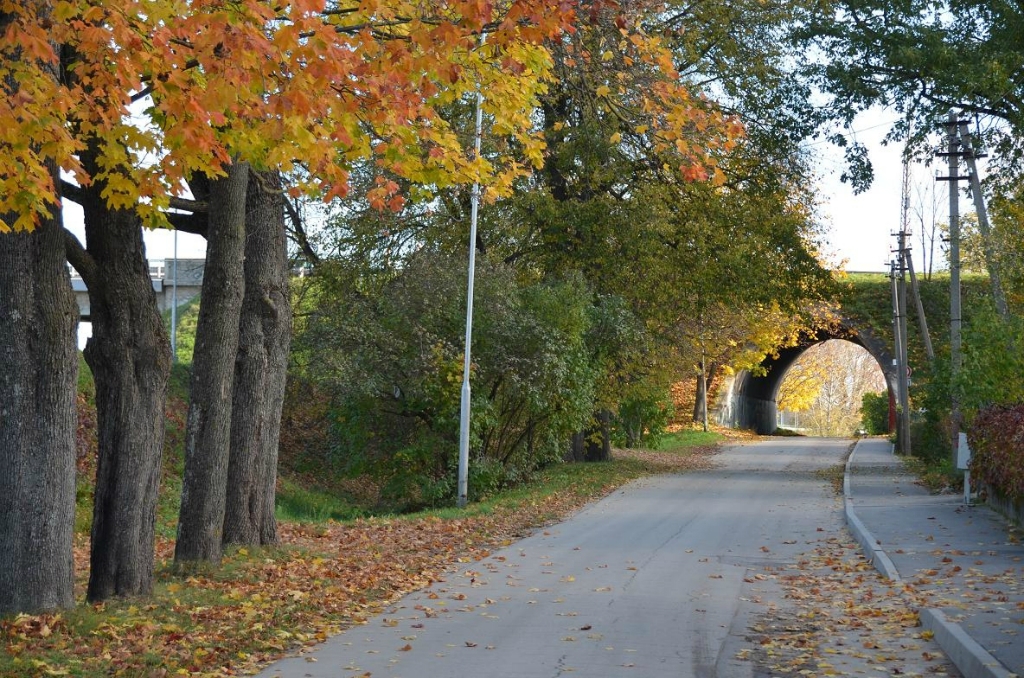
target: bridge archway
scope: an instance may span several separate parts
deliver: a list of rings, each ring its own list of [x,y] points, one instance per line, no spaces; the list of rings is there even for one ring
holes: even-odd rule
[[[859,327],[847,319],[843,319],[833,328],[802,335],[797,345],[779,350],[777,357],[768,356],[761,364],[765,374],[759,377],[747,370],[740,371],[722,384],[717,396],[715,409],[717,422],[733,428],[751,429],[760,434],[769,434],[775,432],[777,417],[777,399],[780,387],[787,371],[806,350],[815,345],[833,339],[846,340],[861,346],[872,355],[883,372],[891,400],[897,386],[897,376],[893,362],[893,356],[888,347],[875,336],[869,328]]]

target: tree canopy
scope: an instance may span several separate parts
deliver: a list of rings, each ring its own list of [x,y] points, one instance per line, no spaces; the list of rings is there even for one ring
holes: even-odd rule
[[[1024,88],[1020,76],[1024,61],[1024,16],[1018,3],[980,0],[831,0],[810,5],[801,12],[796,34],[814,57],[806,70],[813,83],[832,98],[827,105],[842,123],[849,123],[858,112],[876,104],[890,108],[902,116],[890,132],[890,139],[908,139],[919,154],[930,155],[929,136],[942,129],[951,108],[980,120],[982,136],[1007,180],[1018,180],[1024,133]]]

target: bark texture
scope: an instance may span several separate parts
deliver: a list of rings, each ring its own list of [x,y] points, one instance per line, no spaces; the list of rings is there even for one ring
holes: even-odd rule
[[[227,168],[227,176],[210,182],[207,260],[202,290],[202,299],[197,326],[185,440],[185,467],[175,557],[177,565],[199,561],[217,563],[221,560],[229,453],[234,365],[237,351],[240,314],[244,290],[245,195],[248,176],[248,165],[236,164]]]
[[[75,436],[77,419],[75,402],[78,367],[76,336],[78,309],[71,287],[59,214],[51,212],[32,233],[0,233],[0,617],[19,612],[31,613],[73,606],[73,539],[75,494]],[[10,76],[0,81],[0,97],[13,97],[22,85]],[[0,11],[0,35],[5,34],[18,11],[16,6]],[[39,2],[34,9],[39,18],[49,14],[49,3]],[[52,182],[59,181],[55,162],[48,167]],[[6,52],[5,59],[20,59],[16,52]],[[14,215],[5,215],[4,223],[14,223]]]
[[[698,374],[695,379],[696,380],[695,397],[693,413],[693,421],[696,423],[704,423],[704,414],[711,404],[708,400],[708,394],[714,389],[714,385],[718,370],[718,364],[712,362],[707,365],[707,372],[704,379]]]
[[[93,330],[84,352],[95,379],[99,454],[94,500],[88,600],[98,601],[113,597],[150,594],[153,583],[155,525],[165,428],[164,407],[171,362],[169,342],[150,278],[140,222],[134,211],[108,209],[99,195],[100,186],[90,189],[83,201],[88,259],[86,266],[78,266],[88,286]]]
[[[0,233],[0,439],[0,616],[21,612],[31,613],[73,606],[73,546],[75,471],[76,390],[78,361],[75,341],[78,313],[65,261],[62,230],[55,215],[31,233]]]
[[[250,172],[246,200],[245,289],[239,331],[239,343],[235,369],[231,425],[231,439],[223,543],[263,545],[277,542],[275,500],[278,450],[292,320],[288,290],[288,268],[283,199],[279,174]]]
[[[601,410],[594,414],[596,425],[591,428],[573,435],[567,461],[580,462],[593,462],[611,460],[611,448],[610,429],[612,413],[607,410]]]

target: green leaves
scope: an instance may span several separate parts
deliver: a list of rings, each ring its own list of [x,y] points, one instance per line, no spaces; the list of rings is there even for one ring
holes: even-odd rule
[[[424,250],[409,258],[400,270],[365,277],[360,290],[330,287],[324,278],[315,314],[294,341],[300,352],[330,357],[312,364],[307,376],[335,394],[333,453],[338,468],[367,469],[384,484],[385,498],[399,508],[442,504],[454,497],[454,467],[458,432],[465,307],[465,259]],[[510,267],[479,259],[476,273],[473,335],[471,464],[481,476],[473,492],[491,491],[523,479],[538,468],[560,459],[571,433],[583,427],[593,409],[596,369],[585,340],[590,324],[591,293],[579,277],[547,282],[522,282]]]
[[[971,0],[841,0],[806,9],[794,37],[821,58],[808,64],[807,74],[817,86],[834,97],[828,106],[835,121],[848,124],[857,112],[873,106],[887,106],[902,117],[891,133],[894,139],[909,139],[911,147],[921,155],[930,155],[933,150],[928,138],[941,130],[947,111],[954,107],[989,120],[981,132],[1005,182],[1020,177],[1019,160],[1024,152],[1024,117],[1021,106],[1024,89],[1015,75],[1024,63],[1024,14],[1019,5]]]

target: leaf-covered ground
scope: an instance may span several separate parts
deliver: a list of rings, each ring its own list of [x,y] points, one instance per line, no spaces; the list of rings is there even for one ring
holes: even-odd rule
[[[162,539],[158,545],[158,583],[154,597],[92,606],[83,603],[63,615],[19,616],[0,623],[0,637],[6,649],[0,657],[0,676],[72,675],[77,676],[225,676],[249,674],[274,659],[316,643],[387,608],[402,595],[445,577],[458,564],[475,561],[537,528],[563,518],[630,479],[651,472],[699,471],[715,464],[712,450],[690,452],[617,451],[616,464],[560,470],[564,477],[541,493],[525,492],[471,511],[340,523],[281,525],[279,548],[230,552],[219,570],[185,576],[171,572],[172,542]],[[750,583],[765,590],[764,599],[752,601],[761,609],[749,627],[748,644],[735,658],[756,663],[758,675],[894,675],[905,676],[958,675],[919,624],[918,609],[936,607],[1016,600],[1022,584],[1012,577],[969,572],[976,555],[951,553],[945,569],[921,572],[897,585],[884,579],[865,561],[858,546],[841,529],[838,536],[829,529],[794,564],[767,569]],[[946,578],[964,561],[969,584],[961,589],[951,589]],[[83,589],[88,546],[83,542],[75,552]]]
[[[751,647],[740,654],[739,658],[755,662],[771,675],[832,676],[892,675],[897,676],[960,675],[931,640],[931,634],[920,627],[919,610],[930,600],[911,583],[893,583],[884,578],[863,558],[859,546],[850,539],[831,537],[820,541],[797,563],[770,575],[783,590],[785,598],[778,604],[769,604],[750,630]]]
[[[228,552],[220,569],[181,575],[171,571],[173,543],[163,538],[157,543],[158,581],[153,597],[95,605],[82,604],[65,614],[22,616],[0,622],[0,636],[6,652],[0,658],[0,676],[72,675],[77,676],[233,676],[255,672],[255,668],[302,646],[314,644],[384,609],[388,603],[441,577],[458,564],[476,560],[536,528],[562,518],[632,478],[651,472],[675,472],[708,468],[713,462],[712,448],[683,452],[617,452],[618,462],[608,465],[559,468],[560,477],[541,492],[521,492],[505,500],[462,513],[320,524],[280,524],[280,547]],[[76,546],[79,596],[84,596],[89,547],[84,539]]]

